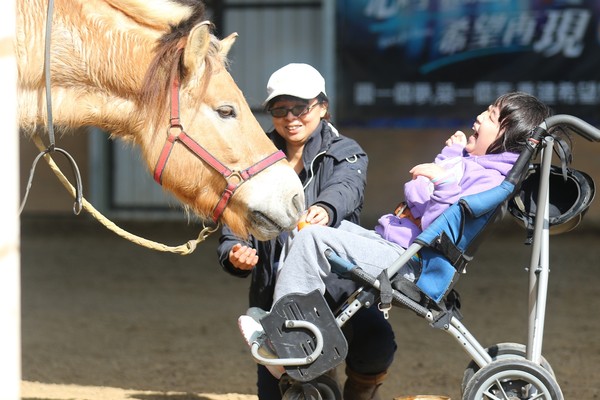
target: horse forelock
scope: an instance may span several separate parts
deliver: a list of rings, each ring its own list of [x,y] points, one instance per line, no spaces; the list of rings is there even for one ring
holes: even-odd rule
[[[180,61],[180,48],[194,26],[205,19],[205,8],[203,2],[196,0],[104,0],[138,22],[149,25],[162,27],[165,32],[161,37],[153,50],[154,55],[144,77],[141,89],[141,96],[140,100],[143,106],[155,112],[164,108],[165,103],[173,70]]]
[[[155,127],[159,127],[164,116],[167,111],[167,105],[171,97],[171,85],[175,74],[179,74],[180,83],[184,81],[192,72],[185,69],[182,62],[183,51],[187,42],[187,35],[194,25],[191,25],[187,31],[176,29],[163,37],[157,46],[155,55],[145,75],[142,86],[140,100],[140,105],[149,115]],[[217,63],[226,64],[227,60],[222,59],[219,52],[220,46],[219,41],[211,34],[211,44],[204,65],[201,82],[197,88],[199,97],[202,98],[208,87],[211,75]]]

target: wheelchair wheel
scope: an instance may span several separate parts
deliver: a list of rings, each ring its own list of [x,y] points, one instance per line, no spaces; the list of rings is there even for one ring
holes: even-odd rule
[[[564,400],[561,390],[553,376],[548,371],[537,364],[525,359],[512,358],[492,362],[477,371],[466,387],[463,396],[463,400],[546,400]]]
[[[326,375],[322,375],[309,382],[294,382],[289,385],[283,394],[282,400],[342,400],[342,394],[336,380]]]
[[[486,349],[487,353],[491,356],[493,361],[514,358],[526,359],[526,345],[515,343],[500,343]],[[463,394],[468,383],[479,369],[479,366],[472,360],[468,365],[464,373],[461,388]],[[555,374],[550,364],[542,355],[540,364],[542,368],[546,369],[554,378]]]

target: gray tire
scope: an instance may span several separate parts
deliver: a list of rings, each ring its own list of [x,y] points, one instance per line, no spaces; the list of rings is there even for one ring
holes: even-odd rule
[[[336,380],[326,375],[322,375],[309,382],[295,382],[289,386],[283,395],[281,400],[342,400],[342,395],[338,384]]]
[[[526,400],[530,399],[543,400],[564,400],[562,392],[554,377],[551,373],[537,364],[525,359],[511,358],[492,362],[479,370],[468,383],[463,394],[463,400]]]
[[[518,343],[499,343],[486,349],[487,353],[492,357],[492,360],[500,360],[512,358],[526,359],[526,346]],[[479,369],[479,366],[472,360],[468,365],[464,373],[461,388],[463,394],[468,383]],[[550,372],[552,376],[555,376],[554,372],[549,362],[542,356],[540,364],[542,368],[543,368]]]

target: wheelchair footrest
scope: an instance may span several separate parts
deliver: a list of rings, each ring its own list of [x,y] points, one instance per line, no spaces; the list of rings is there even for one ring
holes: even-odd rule
[[[317,337],[309,329],[294,327],[289,327],[288,321],[305,321],[315,326],[322,335],[322,353],[305,365],[285,367],[287,374],[293,379],[304,382],[314,379],[335,367],[345,360],[348,349],[348,344],[324,298],[318,290],[307,294],[291,294],[283,297],[274,304],[270,313],[260,320],[271,345],[277,354],[278,358],[302,358],[310,356],[318,346]]]

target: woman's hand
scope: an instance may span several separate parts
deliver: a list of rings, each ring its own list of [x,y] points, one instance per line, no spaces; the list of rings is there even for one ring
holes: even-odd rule
[[[313,205],[308,208],[307,212],[301,217],[298,225],[312,224],[321,225],[327,226],[329,222],[329,215],[326,210],[326,209],[318,205]]]
[[[450,146],[454,144],[459,144],[465,147],[467,143],[467,139],[465,134],[461,131],[456,131],[446,142],[446,146]]]
[[[258,257],[256,253],[256,249],[237,243],[232,248],[229,253],[229,260],[235,268],[242,270],[252,270],[256,265],[258,261]]]

